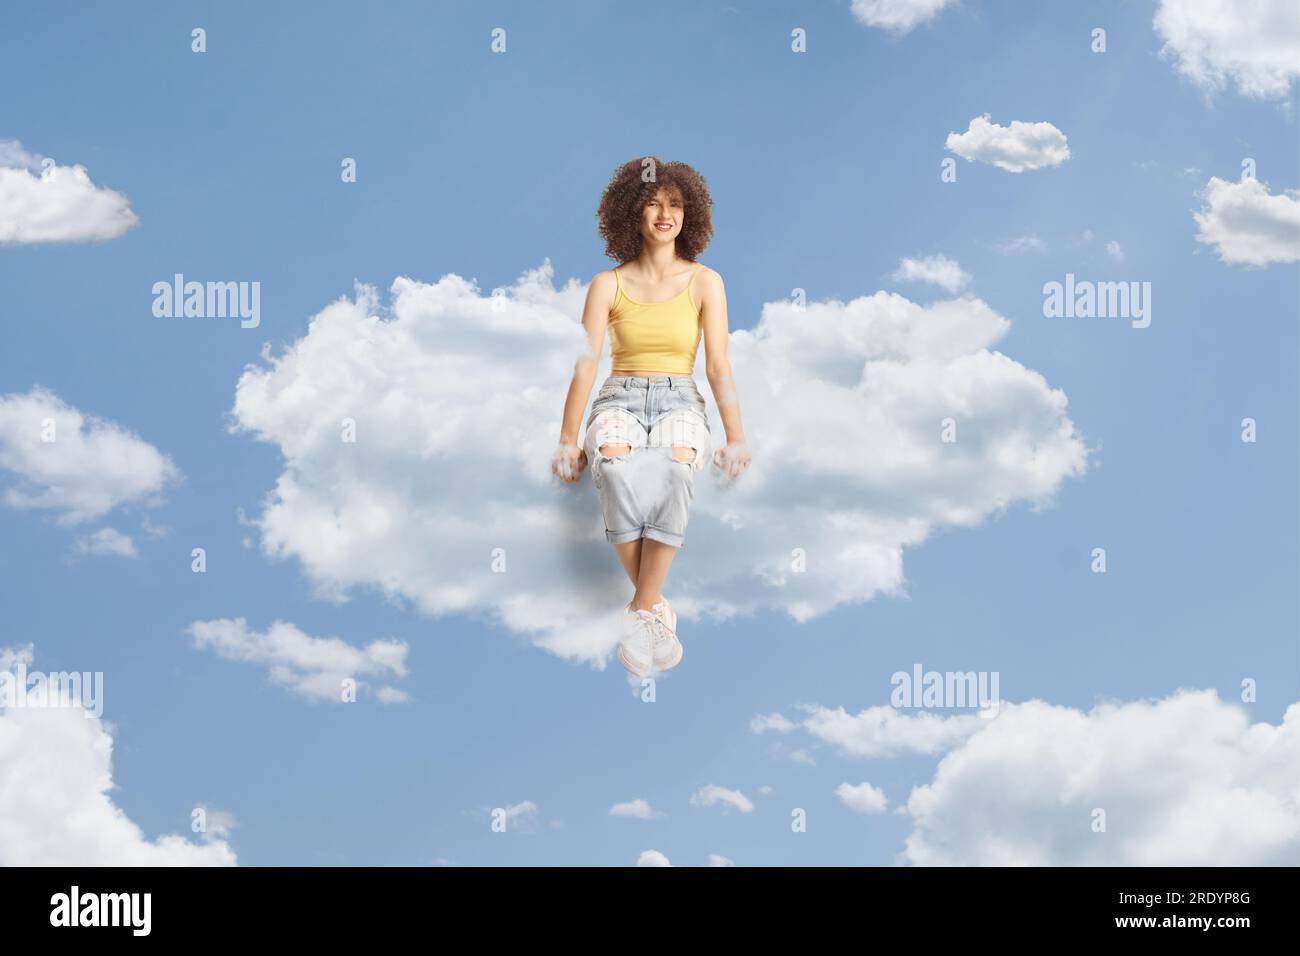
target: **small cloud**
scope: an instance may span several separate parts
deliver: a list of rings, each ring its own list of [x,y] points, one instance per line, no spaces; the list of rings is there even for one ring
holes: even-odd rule
[[[139,221],[126,196],[113,190],[95,185],[82,165],[62,166],[47,158],[26,152],[19,141],[0,139],[0,245],[22,245],[81,242],[116,238],[138,225]]]
[[[130,558],[137,558],[138,554],[132,539],[128,536],[110,527],[105,527],[90,535],[79,538],[75,546],[76,553],[80,555],[101,556],[114,556]]]
[[[739,791],[727,789],[716,785],[711,784],[702,788],[689,799],[692,806],[710,807],[718,804],[722,805],[725,813],[728,807],[733,807],[744,813],[751,813],[754,809],[752,802]]]
[[[609,816],[625,817],[648,820],[658,815],[647,801],[643,799],[635,799],[627,802],[615,804],[609,811]]]
[[[752,718],[749,725],[751,732],[756,734],[768,731],[774,731],[780,733],[789,733],[796,729],[797,725],[779,713],[774,713],[767,715],[760,715]]]
[[[635,865],[638,867],[671,867],[672,865],[666,856],[662,853],[652,849],[641,852]]]
[[[1045,242],[1035,235],[1030,234],[999,243],[994,248],[1001,254],[1006,255],[1019,254],[1029,252],[1044,252],[1047,247]]]
[[[710,854],[708,861],[708,867],[733,867],[737,865],[727,857],[716,854]]]
[[[530,832],[535,828],[539,807],[529,799],[508,807],[498,808],[503,814],[507,830],[513,829]],[[497,812],[494,808],[493,815]]]
[[[882,790],[867,783],[853,785],[846,782],[839,784],[834,793],[846,807],[859,813],[866,814],[884,813],[887,807],[887,798]]]
[[[956,293],[968,285],[972,275],[963,271],[957,262],[940,254],[921,259],[903,257],[891,277],[896,281],[922,282],[936,285],[951,293]]]
[[[367,686],[361,678],[367,675],[405,676],[408,645],[397,640],[378,640],[358,648],[336,637],[313,637],[289,622],[274,621],[265,633],[251,630],[243,618],[192,622],[188,629],[196,648],[212,650],[224,659],[259,664],[266,668],[272,681],[308,699],[341,702],[346,679],[356,680],[358,688]],[[405,693],[385,686],[376,695],[382,703],[396,703],[407,699]]]
[[[1223,263],[1262,267],[1270,264],[1300,261],[1300,191],[1293,190],[1272,194],[1266,185],[1253,178],[1232,182],[1212,177],[1198,195],[1203,203],[1201,210],[1192,214],[1197,226],[1196,240],[1214,247]]]
[[[1109,240],[1106,244],[1106,252],[1114,261],[1123,261],[1124,255],[1122,248],[1119,242],[1115,240]]]
[[[1012,173],[1058,166],[1070,157],[1068,143],[1064,134],[1051,123],[1014,121],[1007,128],[989,121],[989,113],[971,119],[967,133],[950,132],[945,142],[945,148],[967,160],[987,163]]]

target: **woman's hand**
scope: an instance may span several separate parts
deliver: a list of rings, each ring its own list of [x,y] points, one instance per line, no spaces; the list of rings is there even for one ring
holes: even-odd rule
[[[575,445],[561,443],[557,448],[552,459],[551,468],[554,475],[567,483],[572,483],[578,481],[587,464],[587,457],[584,450]]]
[[[727,480],[734,480],[748,468],[751,462],[751,456],[746,444],[742,442],[730,442],[723,448],[717,449],[713,456],[713,462]]]

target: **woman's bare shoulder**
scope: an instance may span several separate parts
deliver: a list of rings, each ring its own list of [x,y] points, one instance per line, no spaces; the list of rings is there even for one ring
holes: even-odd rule
[[[725,287],[721,274],[707,265],[700,264],[700,268],[696,278],[696,282],[704,284],[704,287],[719,290],[723,290]]]
[[[597,272],[590,281],[589,289],[594,293],[607,296],[612,299],[616,288],[617,280],[612,268]]]

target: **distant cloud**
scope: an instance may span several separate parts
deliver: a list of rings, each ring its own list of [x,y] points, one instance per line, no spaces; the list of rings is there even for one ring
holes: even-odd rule
[[[1161,0],[1152,24],[1164,43],[1162,54],[1176,61],[1176,70],[1207,91],[1220,91],[1232,82],[1242,95],[1253,98],[1286,98],[1294,79],[1300,75],[1300,3],[1292,0],[1176,0]]]
[[[651,819],[657,815],[648,802],[643,799],[636,799],[627,802],[615,804],[609,811],[609,816],[626,817],[640,819]]]
[[[638,867],[671,867],[672,865],[666,856],[659,851],[651,849],[641,852],[635,865]]]
[[[1212,177],[1199,195],[1203,202],[1202,210],[1192,213],[1197,226],[1196,241],[1214,246],[1222,262],[1260,267],[1275,263],[1286,263],[1300,260],[1300,191],[1293,190],[1271,195],[1266,185],[1253,178],[1235,182]]]
[[[819,741],[833,746],[846,755],[861,757],[884,757],[904,753],[939,753],[979,730],[987,720],[975,714],[944,716],[924,711],[912,713],[887,705],[871,706],[851,715],[841,707],[833,709],[818,705],[800,705],[807,716],[798,723],[800,727]]]
[[[761,733],[765,731],[774,731],[782,733],[787,733],[797,729],[797,725],[779,713],[773,713],[769,715],[756,716],[750,720],[750,730],[755,733]]]
[[[716,854],[710,854],[708,861],[708,867],[733,867],[737,865],[727,857]]]
[[[507,829],[512,828],[529,831],[535,829],[539,810],[539,806],[529,799],[502,809]]]
[[[1014,238],[1010,240],[999,243],[995,246],[996,251],[1004,255],[1017,254],[1027,252],[1040,252],[1045,251],[1047,247],[1046,243],[1037,236],[1032,234]]]
[[[202,842],[195,843],[180,835],[165,835],[151,840],[115,801],[112,757],[115,741],[111,725],[68,701],[66,707],[0,707],[0,829],[0,867],[46,867],[235,866],[236,854],[226,840],[233,818],[209,813],[209,829]],[[0,672],[11,673],[21,665],[29,669],[34,661],[32,645],[0,648]],[[171,807],[170,813],[189,813],[189,807]]]
[[[902,258],[892,277],[896,281],[922,282],[936,285],[951,293],[958,292],[969,284],[972,276],[961,269],[959,263],[939,254],[921,259]]]
[[[405,643],[394,640],[375,640],[363,648],[355,647],[335,637],[313,637],[290,623],[275,620],[265,633],[251,630],[243,618],[192,622],[188,630],[197,649],[211,649],[225,659],[260,664],[266,668],[272,681],[308,699],[342,702],[344,679],[355,679],[359,689],[369,686],[362,678],[371,675],[402,677],[406,675],[405,659],[409,648]],[[379,700],[385,704],[406,700],[404,692],[391,688],[379,688]]]
[[[967,133],[950,132],[944,145],[947,149],[968,160],[988,163],[1007,171],[1015,173],[1060,165],[1071,156],[1065,135],[1051,123],[1013,121],[1008,128],[989,122],[989,113],[971,119]]]
[[[864,814],[874,814],[886,812],[887,804],[887,798],[882,790],[868,783],[853,785],[846,782],[841,784],[835,789],[835,794],[845,806],[856,812]]]
[[[690,798],[691,806],[708,807],[720,804],[724,807],[733,807],[746,814],[754,810],[754,804],[739,791],[731,790],[711,784],[704,787]]]
[[[1109,240],[1106,244],[1105,248],[1108,255],[1115,261],[1123,261],[1124,255],[1122,248],[1119,242],[1115,240]]]
[[[6,487],[0,484],[0,501],[14,509],[54,511],[58,524],[69,526],[96,519],[119,506],[129,504],[149,505],[157,502],[163,489],[181,476],[169,457],[120,424],[82,413],[48,389],[38,386],[26,393],[0,394],[0,480],[8,473],[14,480]]]
[[[110,189],[94,186],[84,167],[44,164],[44,157],[26,152],[18,141],[4,139],[0,144],[0,245],[18,245],[115,239],[137,225],[139,221],[125,196]]]
[[[81,555],[102,556],[114,556],[130,558],[137,558],[138,554],[133,541],[130,537],[110,527],[105,527],[92,534],[79,538],[76,544],[76,552]]]
[[[956,0],[853,0],[851,9],[854,16],[862,23],[867,26],[888,30],[898,35],[906,34],[919,25],[932,19],[947,6],[955,4]]]

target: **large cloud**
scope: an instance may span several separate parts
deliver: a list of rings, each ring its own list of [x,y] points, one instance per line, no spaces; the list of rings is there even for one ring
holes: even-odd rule
[[[1258,98],[1286,96],[1293,78],[1300,76],[1300,5],[1293,0],[1161,0],[1152,24],[1164,43],[1162,52],[1176,61],[1177,70],[1206,90],[1220,90],[1231,80],[1243,95]]]
[[[95,186],[84,167],[43,163],[43,157],[27,153],[18,141],[0,141],[0,244],[25,244],[105,240],[117,237],[139,224],[126,196],[110,189]]]
[[[1300,779],[1295,770],[1300,744],[1300,703],[1288,708],[1281,724],[1251,723],[1244,708],[1221,701],[1214,691],[1180,691],[1165,699],[1097,705],[1087,712],[1034,700],[1020,704],[1003,703],[997,717],[987,720],[969,713],[904,715],[884,720],[880,707],[869,708],[854,719],[840,710],[811,706],[803,728],[850,757],[877,757],[905,751],[945,751],[930,783],[913,788],[905,804],[914,825],[902,857],[916,865],[1293,865],[1300,850]],[[1105,811],[1105,832],[1093,832],[1094,810]]]
[[[562,656],[602,663],[618,638],[617,620],[630,586],[606,542],[590,479],[564,486],[548,473],[566,386],[585,340],[579,322],[586,289],[574,279],[556,290],[549,261],[494,299],[454,274],[430,285],[399,277],[383,318],[375,290],[359,285],[355,299],[341,298],[314,317],[305,336],[242,375],[236,390],[232,425],[281,448],[284,469],[256,521],[267,554],[297,559],[323,595],[339,596],[355,585],[369,585],[435,614],[483,611]],[[882,292],[848,302],[768,303],[756,329],[732,332],[730,351],[755,464],[734,486],[723,487],[708,469],[699,475],[690,528],[667,589],[684,621],[706,613],[723,617],[775,606],[802,620],[903,587],[902,552],[942,527],[971,527],[1018,502],[1047,506],[1064,478],[1084,472],[1086,451],[1066,412],[1067,398],[1036,373],[990,348],[1011,325],[977,298],[922,305]],[[947,418],[955,421],[957,441],[942,441]],[[355,442],[342,426],[344,419],[355,420]],[[710,402],[715,439],[723,432]]]
[[[154,504],[165,486],[179,478],[179,471],[167,456],[122,425],[86,414],[66,403],[55,393],[38,385],[26,393],[0,394],[0,479],[7,471],[14,480],[3,489],[3,502],[13,508],[50,510],[55,513],[60,524],[72,525],[97,518],[122,504]]]
[[[0,866],[104,866],[235,865],[236,855],[225,840],[225,814],[219,816],[207,842],[195,843],[173,834],[150,840],[111,799],[113,739],[102,720],[88,716],[79,706],[0,707],[0,856]],[[33,654],[30,646],[20,649],[0,649],[0,672],[30,666]]]
[[[1007,171],[1015,173],[1060,165],[1070,157],[1067,137],[1050,122],[1027,122],[1015,120],[1007,128],[991,122],[988,114],[972,118],[965,133],[950,132],[945,141],[945,148],[968,160],[988,163]]]
[[[1233,183],[1212,176],[1200,195],[1203,201],[1202,210],[1192,213],[1197,226],[1196,240],[1214,246],[1221,260],[1227,263],[1263,266],[1300,260],[1300,190],[1270,195],[1267,186],[1252,178]]]

